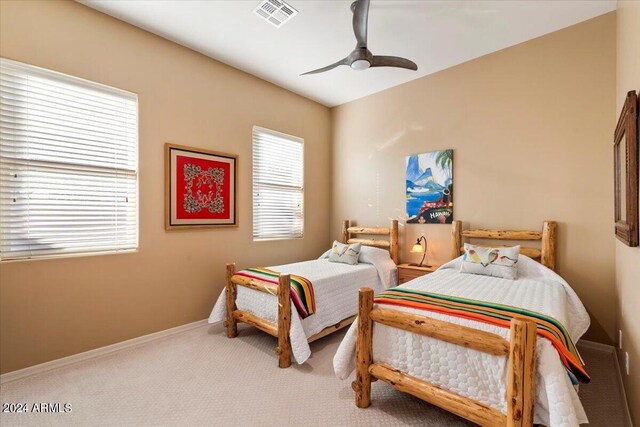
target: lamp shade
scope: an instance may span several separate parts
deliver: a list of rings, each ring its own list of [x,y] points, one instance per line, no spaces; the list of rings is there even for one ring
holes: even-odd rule
[[[418,243],[413,245],[410,251],[412,253],[424,253],[425,251],[425,249],[422,244],[421,244]]]
[[[417,238],[416,242],[412,247],[410,251],[412,253],[416,253],[423,254],[420,264],[411,264],[409,265],[415,266],[422,267],[423,265],[424,260],[427,254],[426,250],[427,246],[427,241],[424,235],[418,238]],[[427,265],[426,267],[431,267]]]

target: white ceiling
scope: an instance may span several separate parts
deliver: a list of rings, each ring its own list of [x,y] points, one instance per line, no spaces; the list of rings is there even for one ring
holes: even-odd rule
[[[418,72],[401,69],[377,68],[359,72],[343,66],[323,74],[299,76],[304,72],[330,64],[346,56],[356,46],[351,24],[350,0],[316,1],[288,0],[300,13],[280,28],[276,28],[252,13],[260,0],[211,1],[177,0],[77,0],[84,4],[276,84],[328,106],[335,106],[377,92],[571,25],[614,10],[616,0],[562,1],[531,0],[491,1],[427,1],[371,0],[368,45],[373,54],[403,56],[417,62]]]

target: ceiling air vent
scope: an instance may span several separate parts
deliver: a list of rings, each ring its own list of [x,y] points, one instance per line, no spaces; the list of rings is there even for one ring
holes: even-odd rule
[[[293,7],[281,0],[264,0],[258,5],[254,11],[255,14],[276,27],[280,27],[298,13]]]

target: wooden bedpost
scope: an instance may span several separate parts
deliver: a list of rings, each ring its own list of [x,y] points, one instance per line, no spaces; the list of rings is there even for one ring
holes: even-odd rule
[[[454,259],[460,256],[461,249],[462,245],[462,221],[454,220],[452,223],[452,250],[451,255],[453,260]]]
[[[349,233],[348,229],[350,226],[350,220],[344,220],[343,222],[342,231],[342,235],[341,240],[342,238],[342,243],[347,244],[350,237],[350,233]]]
[[[224,323],[228,337],[231,338],[237,337],[237,321],[233,314],[236,309],[237,286],[230,280],[235,273],[235,263],[228,263],[226,266],[226,283],[225,287],[226,293],[226,320]]]
[[[392,259],[397,266],[398,262],[398,220],[391,220],[390,229],[390,254]]]
[[[510,349],[508,362],[507,405],[507,427],[529,427],[533,425],[533,418],[536,386],[535,382],[536,376],[536,324],[530,321],[513,317],[511,321],[510,334]]]
[[[556,237],[557,223],[554,221],[545,221],[543,225],[541,247],[541,263],[548,268],[555,271],[556,257]]]
[[[292,351],[290,339],[291,311],[291,300],[290,296],[291,288],[290,275],[279,275],[278,298],[278,345],[276,352],[279,357],[279,368],[287,368],[291,366],[291,359]]]
[[[358,321],[356,351],[356,376],[352,386],[355,392],[355,396],[356,406],[360,408],[366,408],[370,406],[371,400],[371,375],[368,369],[372,363],[372,320],[369,315],[372,309],[374,292],[371,288],[361,288],[359,291],[359,302]]]

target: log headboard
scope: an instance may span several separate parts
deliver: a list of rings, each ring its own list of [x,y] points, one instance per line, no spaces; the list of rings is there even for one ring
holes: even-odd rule
[[[452,226],[452,254],[455,259],[464,252],[463,243],[463,238],[502,240],[515,240],[532,241],[537,240],[541,241],[541,249],[525,246],[521,246],[520,253],[540,261],[540,263],[552,270],[555,270],[556,262],[556,229],[557,225],[555,221],[545,221],[541,231],[516,230],[501,230],[475,229],[463,230],[462,221],[453,221]]]
[[[398,220],[390,220],[390,227],[369,227],[351,226],[350,220],[344,220],[342,230],[342,242],[347,243],[360,243],[363,245],[381,248],[389,250],[391,258],[397,266],[398,263]],[[389,240],[373,238],[366,239],[362,238],[352,238],[352,236],[363,235],[376,235],[389,236]]]

